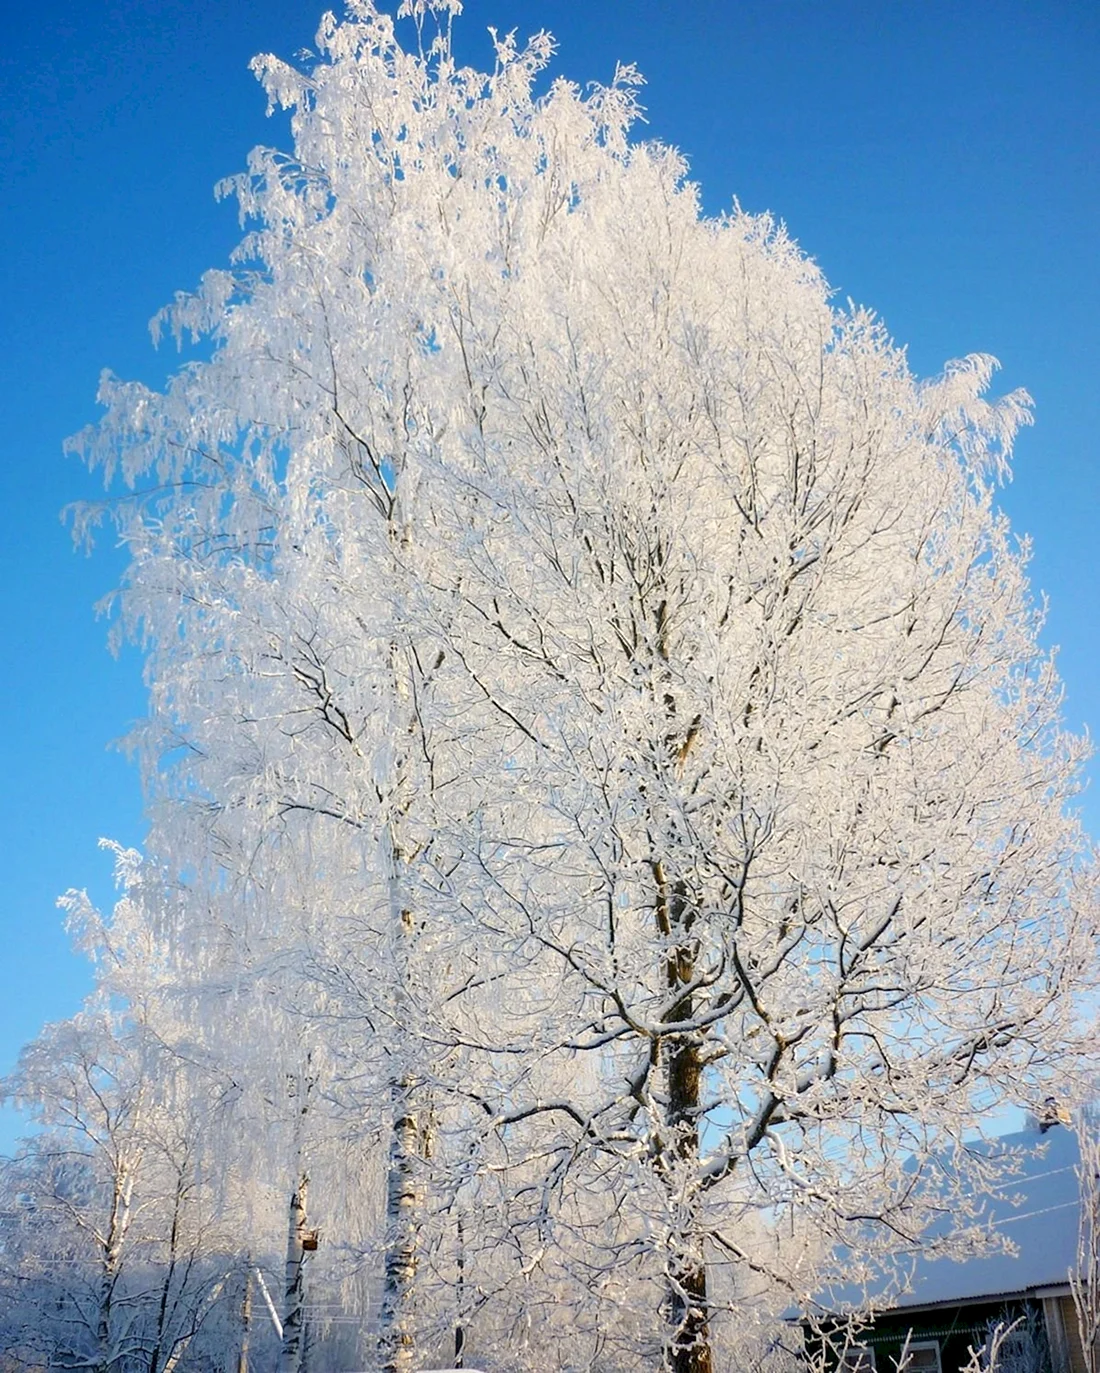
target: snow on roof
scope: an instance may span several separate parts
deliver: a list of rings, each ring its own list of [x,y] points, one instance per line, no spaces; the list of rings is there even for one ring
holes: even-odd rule
[[[1028,1151],[1021,1161],[1021,1170],[995,1189],[988,1204],[992,1224],[1016,1246],[1016,1255],[996,1253],[960,1261],[947,1259],[927,1260],[915,1255],[909,1290],[891,1304],[903,1308],[1018,1293],[1066,1284],[1070,1270],[1076,1263],[1079,1202],[1079,1188],[1076,1170],[1080,1158],[1077,1137],[1071,1129],[1056,1125],[1043,1133],[1034,1128],[998,1139],[997,1146]]]
[[[1019,1170],[992,1190],[988,1199],[988,1215],[992,1226],[1012,1242],[1016,1254],[992,1253],[963,1260],[928,1259],[919,1248],[901,1263],[909,1268],[908,1291],[876,1304],[873,1293],[840,1283],[816,1298],[827,1310],[858,1309],[869,1301],[883,1309],[905,1309],[999,1297],[1066,1285],[1071,1267],[1076,1265],[1079,1201],[1077,1169],[1080,1157],[1076,1133],[1060,1125],[1041,1133],[1036,1127],[996,1139],[989,1149],[1020,1151]],[[882,1292],[890,1286],[884,1278]]]

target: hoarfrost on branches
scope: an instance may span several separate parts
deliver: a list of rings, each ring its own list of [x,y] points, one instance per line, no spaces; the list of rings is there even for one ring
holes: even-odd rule
[[[149,869],[167,949],[198,948],[203,986],[220,986],[246,1014],[228,1038],[204,1021],[204,1054],[240,1059],[240,1031],[269,1048],[272,1081],[309,1072],[321,1116],[280,1135],[290,1185],[287,1302],[301,1302],[304,1181],[336,1137],[373,1140],[374,1219],[354,1242],[379,1299],[377,1329],[387,1370],[449,1346],[594,1369],[657,1356],[675,1373],[711,1373],[749,1311],[809,1302],[840,1263],[857,1281],[897,1248],[916,1244],[943,1207],[974,1216],[990,1164],[964,1142],[991,1110],[1071,1089],[1088,1045],[1074,997],[1092,983],[1095,955],[1093,856],[1070,811],[1084,750],[1060,725],[1058,678],[1041,650],[1022,557],[994,501],[1028,397],[986,398],[995,363],[975,355],[920,384],[872,314],[834,308],[820,273],[770,217],[704,217],[676,150],[630,139],[639,76],[629,67],[586,95],[560,78],[536,99],[551,40],[497,40],[492,74],[458,66],[449,43],[457,3],[415,4],[415,52],[369,3],[323,21],[313,68],[256,60],[271,103],[292,109],[293,153],[258,148],[233,186],[249,229],[233,263],[165,312],[157,327],[213,340],[211,361],[182,367],[163,393],[104,377],[105,420],[75,445],[122,493],[105,508],[131,553],[118,624],[146,647],[151,716],[136,736],[151,804]],[[274,1087],[262,1110],[288,1114]]]

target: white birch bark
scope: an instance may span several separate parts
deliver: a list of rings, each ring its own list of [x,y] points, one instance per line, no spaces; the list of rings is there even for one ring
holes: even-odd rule
[[[302,1373],[305,1350],[305,1321],[307,1252],[304,1243],[310,1224],[308,1205],[310,1177],[308,1161],[309,1143],[307,1136],[315,1081],[311,1053],[307,1053],[304,1068],[291,1079],[289,1086],[294,1119],[293,1128],[294,1152],[291,1189],[288,1203],[279,1373]]]
[[[115,1291],[121,1272],[123,1251],[132,1218],[133,1172],[128,1168],[123,1168],[114,1176],[108,1224],[101,1243],[99,1288],[96,1317],[96,1356],[95,1373],[110,1373],[118,1356],[116,1345],[113,1316]]]
[[[380,1312],[380,1344],[384,1373],[412,1373],[417,1363],[415,1304],[419,1230],[424,1199],[421,1171],[423,1097],[425,1090],[421,1048],[416,1038],[417,1021],[411,990],[412,964],[415,953],[416,921],[409,877],[413,840],[407,831],[414,798],[412,759],[418,725],[414,704],[412,645],[407,640],[405,579],[414,574],[414,534],[406,508],[402,464],[398,459],[389,505],[388,544],[392,548],[396,636],[390,650],[392,706],[392,763],[385,782],[383,842],[389,904],[391,1037],[388,1048],[390,1108],[391,1112],[385,1206],[384,1282]]]
[[[309,1174],[299,1170],[289,1201],[284,1283],[284,1293],[279,1373],[300,1373],[303,1360],[305,1329],[305,1286],[306,1252],[302,1245],[308,1226],[308,1200]]]

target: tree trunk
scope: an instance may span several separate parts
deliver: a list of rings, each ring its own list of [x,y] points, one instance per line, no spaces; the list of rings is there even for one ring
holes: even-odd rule
[[[191,1342],[209,1312],[220,1297],[225,1285],[228,1274],[217,1281],[208,1293],[188,1332],[174,1342],[172,1351],[163,1367],[163,1373],[175,1373],[176,1368],[184,1357]]]
[[[299,1373],[302,1362],[304,1315],[304,1278],[305,1256],[303,1241],[307,1227],[308,1174],[302,1172],[292,1193],[289,1205],[285,1276],[285,1291],[282,1344],[279,1362],[279,1373]]]
[[[410,1100],[414,1085],[407,1075],[402,1075],[392,1086],[394,1112],[387,1183],[387,1234],[381,1341],[384,1373],[411,1373],[415,1363],[415,1333],[412,1310],[413,1287],[417,1266],[417,1220],[420,1198],[416,1175],[420,1136],[417,1117]]]
[[[133,1184],[132,1176],[126,1171],[116,1173],[113,1195],[111,1215],[106,1242],[103,1248],[100,1271],[99,1295],[95,1332],[96,1352],[95,1373],[108,1373],[115,1362],[111,1341],[111,1323],[114,1291],[118,1281],[122,1259],[122,1250],[130,1222]]]
[[[161,1364],[164,1357],[170,1296],[177,1263],[180,1221],[186,1186],[182,1168],[177,1175],[169,1237],[169,1255],[167,1268],[162,1281],[158,1310],[156,1343],[150,1359],[149,1373],[160,1373]]]
[[[246,1262],[240,1312],[240,1323],[241,1329],[237,1362],[237,1373],[249,1373],[249,1360],[252,1311],[252,1286],[251,1255]]]
[[[406,652],[396,640],[391,646],[390,659],[394,697],[395,751],[390,787],[386,840],[389,857],[389,901],[394,960],[393,976],[394,1040],[391,1047],[391,1099],[392,1117],[386,1197],[386,1239],[380,1345],[384,1373],[412,1373],[416,1363],[416,1336],[413,1305],[417,1260],[417,1229],[422,1198],[417,1173],[423,1135],[416,1096],[421,1089],[414,1070],[409,1040],[414,1026],[410,993],[411,964],[415,926],[407,895],[409,852],[405,830],[413,791],[410,757],[418,725],[412,683],[412,669]],[[411,537],[396,501],[389,535],[400,562],[409,555]]]
[[[387,1180],[384,1285],[381,1313],[380,1348],[384,1373],[411,1373],[417,1361],[413,1301],[417,1262],[417,1225],[421,1200],[417,1168],[422,1136],[416,1101],[418,1086],[412,1066],[407,1034],[413,1033],[409,986],[411,946],[414,933],[413,915],[404,902],[407,858],[399,827],[407,803],[408,771],[407,748],[415,723],[411,718],[403,723],[404,737],[395,763],[392,801],[395,814],[388,827],[390,916],[394,942],[394,1041],[391,1047],[392,1078],[390,1083],[392,1119]],[[396,694],[399,704],[405,709],[410,695],[406,675],[399,670],[400,659],[396,649],[393,656]]]
[[[673,1373],[712,1373],[712,1364],[707,1296],[707,1274],[701,1251],[693,1246],[674,1257],[669,1269],[670,1290],[669,1319],[672,1335],[666,1354],[666,1367]]]
[[[667,1269],[667,1338],[665,1364],[670,1373],[712,1373],[706,1265],[701,1238],[694,1224],[698,1198],[690,1194],[685,1222],[672,1238]],[[668,1139],[665,1144],[664,1172],[678,1195],[678,1210],[682,1205],[682,1171],[696,1169],[699,1151],[698,1116],[701,1096],[702,1066],[699,1044],[692,1033],[666,1037],[662,1046],[666,1061]],[[697,948],[690,932],[695,916],[684,882],[669,882],[661,862],[653,864],[658,886],[657,913],[658,928],[667,941],[666,983],[671,993],[690,987],[695,975]],[[686,991],[670,1006],[665,1019],[669,1026],[691,1022],[695,1009],[693,993]]]
[[[96,1347],[96,1362],[94,1366],[94,1373],[108,1373],[112,1362],[110,1344],[111,1293],[113,1289],[113,1276],[105,1260],[101,1273],[99,1298],[97,1312],[95,1337]]]
[[[457,1316],[454,1334],[454,1369],[461,1369],[464,1365],[464,1353],[466,1333],[464,1324],[465,1316],[465,1260],[463,1219],[460,1211],[457,1217],[456,1225],[457,1243],[457,1267],[456,1296]]]
[[[696,1204],[693,1198],[687,1219],[688,1224],[679,1236],[679,1245],[671,1252],[668,1270],[670,1343],[666,1361],[671,1373],[711,1373],[712,1364],[707,1293],[707,1273],[701,1238],[689,1228],[695,1217]],[[697,1110],[700,1099],[701,1067],[698,1048],[694,1043],[679,1041],[671,1052],[668,1072],[670,1125],[675,1133],[677,1154],[694,1162],[698,1154]],[[683,1018],[690,1018],[690,1006],[680,1012]]]

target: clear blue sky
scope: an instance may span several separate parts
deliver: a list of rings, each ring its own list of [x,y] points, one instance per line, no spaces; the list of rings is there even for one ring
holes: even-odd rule
[[[487,65],[492,55],[484,28],[551,29],[561,45],[554,69],[581,82],[610,78],[616,59],[636,62],[647,78],[648,135],[676,144],[689,156],[709,213],[731,205],[778,214],[843,297],[875,307],[923,375],[960,353],[989,350],[1004,362],[999,387],[1027,386],[1037,401],[1037,427],[1024,433],[1004,503],[1017,529],[1034,537],[1033,585],[1051,597],[1047,642],[1060,645],[1069,723],[1100,730],[1098,568],[1100,387],[1100,7],[1092,0],[715,0],[658,4],[626,0],[469,0],[456,32],[461,57]],[[264,101],[246,66],[260,49],[288,57],[311,43],[320,12],[310,0],[56,0],[47,11],[12,5],[0,31],[0,166],[5,184],[0,230],[3,422],[0,485],[9,530],[0,544],[8,782],[0,794],[5,852],[0,920],[7,994],[0,996],[0,1075],[43,1022],[77,1010],[88,971],[67,953],[54,897],[74,884],[110,900],[109,861],[95,849],[100,834],[138,843],[143,830],[137,772],[109,745],[143,709],[139,658],[111,659],[92,607],[118,576],[119,554],[104,548],[89,559],[73,553],[57,512],[93,489],[86,475],[60,452],[62,438],[93,419],[99,369],[161,383],[174,359],[151,348],[145,322],[178,289],[192,288],[204,268],[223,264],[238,234],[233,206],[213,202],[213,182],[240,168],[255,142],[288,143],[285,124],[264,119]],[[1100,834],[1100,793],[1084,800],[1091,831]]]

